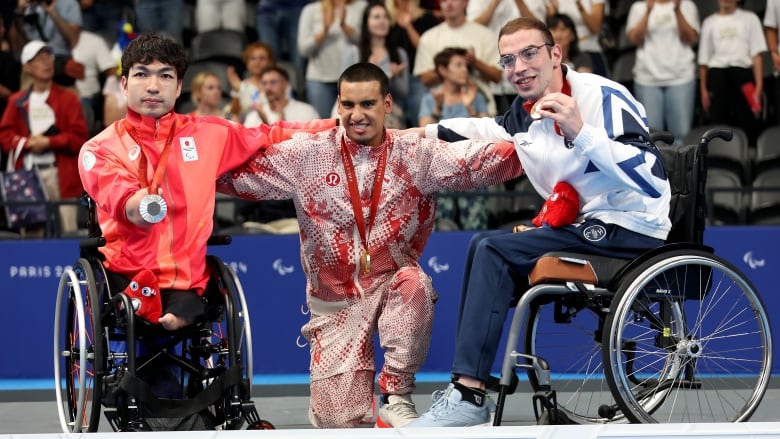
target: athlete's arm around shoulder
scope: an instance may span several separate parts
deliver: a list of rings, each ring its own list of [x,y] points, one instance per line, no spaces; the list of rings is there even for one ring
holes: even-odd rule
[[[425,127],[425,137],[430,138],[436,138],[450,142],[467,139],[494,141],[512,141],[512,136],[502,126],[498,124],[494,118],[486,117],[481,118],[460,118],[446,119],[441,121],[437,124],[430,124]]]

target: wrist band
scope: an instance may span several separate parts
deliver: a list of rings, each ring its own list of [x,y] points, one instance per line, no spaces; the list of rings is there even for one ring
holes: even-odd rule
[[[233,98],[240,98],[240,93],[239,91],[231,90],[230,93],[230,97]]]
[[[147,222],[153,224],[160,222],[167,215],[167,204],[163,198],[159,195],[153,194],[143,196],[139,205],[139,212],[142,218]]]

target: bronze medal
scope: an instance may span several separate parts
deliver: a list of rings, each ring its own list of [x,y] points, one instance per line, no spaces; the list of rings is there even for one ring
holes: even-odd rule
[[[365,249],[361,251],[361,265],[362,273],[365,274],[369,274],[370,272],[371,257],[367,250],[366,251]]]

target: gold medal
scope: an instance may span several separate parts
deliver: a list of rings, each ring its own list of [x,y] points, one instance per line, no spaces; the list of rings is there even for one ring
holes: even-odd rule
[[[370,267],[371,259],[370,255],[367,250],[365,250],[365,249],[361,251],[361,269],[363,274],[369,274],[370,272]]]

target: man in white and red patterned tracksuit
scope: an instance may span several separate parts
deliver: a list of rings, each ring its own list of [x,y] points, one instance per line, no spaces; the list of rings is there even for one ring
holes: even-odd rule
[[[219,190],[252,199],[278,199],[293,198],[300,226],[302,264],[307,278],[307,299],[312,319],[301,329],[310,346],[311,396],[309,418],[318,427],[355,427],[371,408],[375,372],[373,334],[378,331],[385,362],[378,380],[385,404],[380,410],[377,426],[399,427],[418,417],[410,397],[414,387],[414,376],[427,356],[436,294],[418,261],[435,223],[435,193],[441,189],[462,190],[496,184],[523,173],[512,143],[463,141],[449,144],[412,135],[401,136],[384,130],[384,117],[393,108],[386,75],[371,63],[358,63],[346,69],[339,81],[339,112],[343,126],[315,134],[294,135],[292,140],[265,148],[243,166],[218,179]]]

